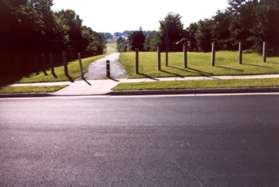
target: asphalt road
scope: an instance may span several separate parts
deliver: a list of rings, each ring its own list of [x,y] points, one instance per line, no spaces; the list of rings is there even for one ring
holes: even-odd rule
[[[122,186],[246,186],[279,186],[279,96],[273,96],[256,96],[174,97],[144,98],[138,97],[73,98],[0,99],[0,186]]]

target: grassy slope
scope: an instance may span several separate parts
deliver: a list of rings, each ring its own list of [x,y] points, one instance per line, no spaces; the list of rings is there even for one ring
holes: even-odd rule
[[[22,78],[19,82],[23,83],[40,82],[51,82],[64,81],[68,81],[68,79],[64,74],[64,67],[62,66],[55,68],[55,72],[58,77],[57,79],[54,78],[51,73],[50,70],[46,72],[48,72],[48,76],[46,76],[41,72],[39,75],[33,74],[28,77],[26,77]],[[70,76],[74,79],[76,79],[80,77],[80,71],[79,62],[77,61],[72,61],[71,63],[70,61],[68,67]],[[96,56],[83,59],[83,64],[84,70],[88,71],[87,70],[89,66],[92,62],[104,57],[104,55],[98,55],[100,56]]]
[[[8,87],[0,88],[0,94],[13,93],[35,93],[50,92],[54,92],[59,90],[65,87],[66,86],[25,86],[23,87]]]
[[[198,76],[205,75],[203,76],[218,75],[231,75],[264,74],[268,74],[279,73],[279,57],[268,58],[268,63],[263,63],[260,55],[254,53],[250,53],[244,54],[243,58],[244,64],[239,66],[237,59],[237,52],[225,51],[221,51],[216,53],[216,66],[214,67],[211,66],[211,53],[193,52],[189,52],[189,68],[185,69],[183,62],[183,54],[178,52],[179,53],[169,53],[169,67],[165,67],[165,55],[166,54],[162,53],[162,71],[157,71],[157,54],[154,52],[148,52],[140,53],[140,71],[141,75],[135,74],[135,53],[133,52],[121,53],[120,60],[126,69],[130,78],[147,77],[147,76],[154,77],[171,77],[176,76],[180,77],[191,76]]]
[[[113,89],[114,91],[135,90],[151,90],[172,89],[196,89],[217,88],[253,88],[274,87],[279,87],[279,79],[250,79],[248,80],[205,80],[183,81],[166,81],[156,82],[134,83],[124,83],[120,84]]]

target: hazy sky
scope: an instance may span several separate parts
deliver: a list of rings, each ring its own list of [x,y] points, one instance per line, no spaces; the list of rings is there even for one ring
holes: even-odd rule
[[[227,6],[227,0],[54,0],[53,10],[68,9],[73,9],[79,14],[82,19],[84,24],[91,27],[98,32],[112,32],[128,30],[137,30],[141,25],[144,30],[158,30],[159,26],[159,20],[163,19],[169,12],[179,13],[184,18],[182,18],[185,28],[191,23],[204,18],[209,18],[214,15],[218,9],[224,10]]]

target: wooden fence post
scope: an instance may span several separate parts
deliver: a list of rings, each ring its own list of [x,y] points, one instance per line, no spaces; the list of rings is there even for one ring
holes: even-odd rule
[[[161,53],[159,45],[157,48],[157,58],[158,66],[158,70],[161,71]]]
[[[212,61],[212,66],[215,66],[215,61],[216,53],[215,48],[215,44],[216,43],[212,42],[212,56],[211,63]]]
[[[166,66],[170,65],[169,64],[169,56],[168,47],[166,47],[166,51],[165,56]]]
[[[84,76],[83,66],[82,63],[81,54],[79,51],[78,55],[78,59],[80,68],[80,74],[82,79],[86,78]]]
[[[267,62],[266,53],[266,43],[264,40],[263,44],[262,53],[263,58],[263,62],[266,63]]]
[[[49,56],[49,63],[51,67],[51,72],[55,79],[56,77],[57,79],[57,76],[55,72],[54,63],[53,59],[53,55],[50,51]]]
[[[46,65],[46,61],[45,56],[42,52],[41,56],[41,60],[43,72],[46,77],[48,75],[46,69],[47,69]]]
[[[136,74],[139,74],[139,50],[137,47],[136,52],[136,57],[135,61],[136,65]]]
[[[239,49],[238,54],[239,52],[238,58],[239,64],[243,64],[243,56],[242,52],[243,54],[242,48],[242,44],[243,43],[239,42]]]
[[[187,45],[186,41],[183,46],[184,61],[184,67],[187,68],[188,68],[188,53],[187,55],[188,52]]]

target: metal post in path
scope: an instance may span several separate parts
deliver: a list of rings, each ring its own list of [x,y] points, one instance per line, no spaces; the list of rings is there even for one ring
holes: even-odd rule
[[[139,74],[139,50],[137,47],[136,52],[136,57],[135,61],[136,65],[136,74]]]
[[[212,56],[211,63],[212,61],[212,66],[215,66],[215,59],[216,53],[215,48],[215,44],[216,43],[212,42]]]
[[[161,53],[159,45],[157,48],[157,56],[158,66],[158,70],[161,71]]]
[[[264,40],[263,44],[262,53],[263,58],[263,62],[266,63],[267,62],[266,53],[266,43]]]
[[[106,74],[107,78],[111,78],[110,71],[110,60],[106,60]]]
[[[239,49],[238,54],[239,52],[238,57],[239,64],[243,64],[243,56],[242,52],[243,54],[242,48],[242,44],[243,43],[239,42]]]
[[[188,53],[187,55],[188,52],[187,45],[186,41],[183,46],[184,61],[184,67],[187,68],[188,68]]]

